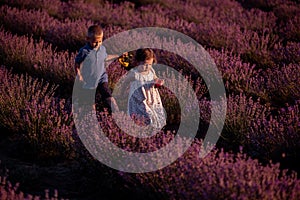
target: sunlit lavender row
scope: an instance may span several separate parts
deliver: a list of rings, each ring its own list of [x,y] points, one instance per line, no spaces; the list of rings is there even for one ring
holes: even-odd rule
[[[34,79],[27,75],[13,75],[6,68],[0,67],[1,81],[1,94],[0,101],[1,108],[0,115],[0,121],[1,127],[8,129],[12,133],[19,134],[19,141],[25,140],[25,149],[27,145],[34,151],[35,159],[39,159],[44,156],[48,158],[51,157],[59,157],[61,156],[67,158],[72,155],[72,146],[74,139],[72,138],[73,122],[70,112],[70,102],[68,102],[64,99],[54,97],[54,94],[56,87],[42,80]],[[61,155],[60,151],[64,151],[64,155]]]
[[[100,4],[92,4],[76,2],[68,3],[63,2],[52,5],[49,12],[49,2],[39,5],[29,1],[25,7],[34,8],[39,8],[42,10],[30,10],[20,9],[4,6],[1,7],[4,26],[13,31],[23,34],[32,34],[37,37],[41,37],[57,46],[74,50],[77,47],[84,41],[84,28],[93,22],[99,22],[104,23],[106,38],[115,33],[125,30],[138,27],[155,26],[164,27],[179,31],[190,36],[203,45],[218,48],[226,48],[242,55],[245,60],[253,62],[265,67],[271,67],[279,63],[288,63],[298,61],[294,57],[299,57],[298,53],[289,50],[299,47],[299,33],[296,25],[300,17],[289,14],[287,10],[282,11],[285,19],[276,12],[264,12],[258,9],[246,10],[237,2],[227,1],[222,2],[225,5],[216,7],[199,5],[192,3],[188,4],[179,2],[179,7],[169,6],[173,4],[178,5],[171,1],[168,3],[161,5],[154,4],[143,6],[137,9],[131,3],[125,3],[113,5],[108,3]],[[297,5],[291,2],[288,8],[292,8],[297,12]],[[292,55],[280,57],[283,49]],[[190,10],[189,15],[192,19],[186,19],[187,12],[182,11],[187,9]],[[293,57],[292,59],[286,61],[286,57]],[[200,13],[191,17],[191,13]],[[16,6],[16,2],[11,4]],[[289,37],[285,34],[291,34]]]

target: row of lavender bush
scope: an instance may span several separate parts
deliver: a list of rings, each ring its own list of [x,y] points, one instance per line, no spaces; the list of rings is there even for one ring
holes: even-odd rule
[[[90,20],[80,19],[72,20],[67,18],[62,21],[52,17],[45,11],[41,10],[21,10],[14,8],[9,7],[4,5],[5,6],[1,6],[1,11],[0,18],[3,22],[3,26],[12,32],[17,33],[23,35],[27,35],[32,36],[37,39],[42,38],[47,42],[52,44],[54,47],[58,47],[61,49],[74,51],[79,49],[85,42],[86,31],[87,27],[94,23],[94,22]],[[107,37],[119,31],[117,26],[105,27],[105,36]]]
[[[12,75],[8,70],[3,67],[0,68],[1,80],[0,79],[1,86],[0,88],[1,92],[0,103],[1,107],[0,116],[1,116],[0,125],[14,134],[20,134],[17,141],[24,141],[29,144],[33,152],[35,159],[46,158],[60,158],[72,158],[74,151],[72,145],[74,141],[72,137],[73,125],[73,120],[70,113],[70,102],[54,97],[55,87],[46,82],[46,81],[35,79],[27,75]]]
[[[72,81],[75,77],[74,67],[73,67],[75,55],[73,54],[70,55],[67,51],[57,51],[52,49],[52,45],[41,40],[37,41],[30,37],[13,35],[6,31],[2,30],[0,31],[1,37],[0,41],[1,47],[1,52],[3,56],[0,61],[7,66],[10,66],[20,72],[26,72],[32,75],[36,75],[42,78],[49,80],[53,83],[64,85],[64,84]]]
[[[199,143],[195,142],[192,148],[183,156],[175,162],[163,169],[155,172],[136,174],[130,174],[120,173],[129,180],[134,180],[138,179],[142,184],[147,186],[157,192],[157,196],[154,196],[154,199],[279,199],[299,199],[299,194],[298,190],[300,186],[296,174],[287,175],[287,171],[281,171],[278,164],[271,163],[267,166],[263,166],[256,160],[247,157],[242,153],[233,154],[214,151],[204,158],[199,158]]]
[[[120,171],[119,173],[125,180],[129,181],[135,186],[144,185],[145,193],[150,194],[152,199],[298,199],[300,195],[298,191],[300,184],[296,173],[280,169],[280,165],[269,162],[265,167],[257,160],[248,157],[241,148],[238,153],[226,153],[222,150],[215,149],[203,158],[199,156],[206,152],[202,148],[202,142],[196,138],[187,152],[173,163],[162,169],[153,172],[141,173],[127,173]],[[140,139],[138,140],[134,137],[129,137],[124,134],[114,131],[118,128],[109,129],[107,125],[114,128],[114,122],[108,117],[102,114],[100,124],[106,129],[107,135],[114,144],[118,144],[126,150],[145,152],[145,150],[152,151],[162,148],[174,138],[173,134],[169,132],[165,133],[161,133],[150,139]],[[106,143],[102,143],[99,137],[99,133],[91,131],[83,136],[87,146],[98,147],[93,149],[95,155],[99,155],[99,152],[110,152],[108,156],[101,154],[101,159],[109,159],[113,156],[115,163],[126,168],[130,167],[135,168],[137,161],[130,161],[130,157],[128,162],[120,162],[123,156],[112,150],[110,146]],[[139,162],[141,169],[146,166],[152,165],[151,160],[144,160],[142,156]],[[184,146],[188,138],[180,137],[175,142],[179,147]],[[179,152],[173,151],[167,154],[171,157],[176,156]],[[123,114],[115,117],[117,118],[124,119]],[[161,154],[161,159],[164,159],[165,154]],[[126,123],[123,126],[131,126]]]
[[[47,12],[47,8],[41,7],[43,10],[37,11],[33,10],[29,11],[12,8],[6,6],[2,7],[4,25],[17,32],[22,33],[30,33],[38,36],[42,36],[56,45],[74,50],[75,44],[81,44],[84,39],[84,31],[82,27],[86,27],[90,22],[91,18],[95,22],[103,22],[107,25],[106,36],[108,37],[113,34],[121,31],[137,27],[153,26],[157,26],[169,28],[180,31],[192,37],[202,44],[217,48],[225,47],[243,55],[246,60],[270,67],[279,62],[284,63],[289,63],[299,59],[293,59],[286,60],[286,57],[299,57],[297,53],[290,50],[299,46],[297,36],[297,27],[292,28],[299,18],[291,18],[292,22],[277,25],[278,18],[272,12],[268,13],[257,10],[252,10],[248,11],[244,9],[237,3],[229,1],[224,3],[227,6],[219,7],[213,9],[201,5],[197,7],[192,4],[185,4],[184,8],[192,11],[188,14],[201,10],[200,15],[197,15],[197,22],[192,22],[184,20],[183,10],[171,9],[153,5],[140,8],[136,10],[132,4],[128,3],[117,5],[110,4],[98,5],[76,2],[65,5],[65,2],[58,4],[56,8],[57,12],[56,15],[62,15],[62,9],[64,16],[62,22],[50,16]],[[291,54],[290,56],[280,57],[282,50],[288,50]],[[294,30],[287,30],[282,26],[287,25]],[[34,8],[33,3],[28,1],[28,7]],[[293,32],[294,36],[287,37],[285,34]],[[177,17],[179,11],[181,18]],[[35,15],[41,16],[35,19]],[[18,25],[20,26],[11,26],[11,24]],[[46,0],[45,5],[49,5]],[[71,18],[75,21],[68,20]],[[214,13],[218,13],[217,17]],[[32,21],[35,21],[34,26]],[[81,27],[79,32],[78,27]]]
[[[241,152],[233,154],[215,150],[211,152],[204,158],[200,158],[200,153],[204,153],[201,147],[201,141],[196,139],[193,144],[185,154],[173,163],[165,168],[157,171],[146,173],[130,173],[118,172],[121,176],[132,184],[138,187],[142,184],[145,191],[153,199],[270,199],[298,199],[300,183],[295,172],[281,171],[279,164],[268,163],[266,167],[256,160],[250,158]],[[100,124],[110,141],[126,150],[142,152],[153,151],[159,149],[174,139],[174,135],[170,132],[165,133],[161,132],[157,135],[148,139],[136,139],[120,132],[112,119],[106,113],[100,113]],[[108,143],[103,143],[99,137],[99,133],[91,131],[80,136],[85,138],[85,145],[93,147],[94,155],[98,155],[102,152],[111,152],[107,154],[100,154],[102,159],[109,159],[113,156],[115,163],[126,168],[131,167],[136,167],[135,162],[131,161],[122,162],[122,156],[115,152]],[[118,114],[114,117],[124,121],[122,127],[126,127],[130,130],[131,128],[124,118],[123,114]],[[151,160],[145,160],[141,157],[140,162],[142,170],[144,166],[152,165]],[[176,143],[179,146],[184,146],[187,140],[183,137],[178,137]],[[171,157],[178,154],[175,150],[167,154]]]
[[[285,1],[284,4],[281,0],[273,2],[272,8],[271,12],[263,12],[262,10],[254,8],[248,10],[243,8],[242,5],[235,1],[222,1],[218,6],[215,1],[189,1],[185,2],[176,0],[158,1],[146,4],[138,8],[133,4],[129,2],[122,2],[119,4],[112,4],[106,1],[100,2],[93,2],[89,3],[81,1],[74,1],[62,2],[58,0],[54,3],[51,1],[44,0],[37,3],[31,0],[21,1],[8,1],[6,0],[5,3],[9,5],[21,8],[34,9],[39,9],[44,10],[54,17],[61,19],[69,18],[74,19],[78,19],[83,18],[101,22],[105,24],[120,24],[123,26],[135,24],[141,20],[150,21],[150,12],[157,12],[162,16],[166,16],[172,19],[180,18],[189,21],[187,22],[203,23],[203,24],[209,21],[221,21],[225,24],[236,24],[245,29],[258,31],[262,31],[266,28],[271,29],[275,29],[277,18],[281,21],[286,20],[296,20],[297,16],[295,15],[299,9],[296,3],[291,1]],[[289,34],[282,30],[269,30],[272,31],[282,31],[281,33]],[[295,37],[288,37],[284,36],[284,38],[291,39]]]
[[[57,190],[55,190],[53,195],[51,195],[49,194],[49,190],[45,190],[45,192],[44,196],[40,196],[28,194],[25,194],[21,191],[19,191],[19,183],[18,183],[14,185],[9,181],[7,180],[7,176],[0,176],[0,195],[1,199],[10,200],[38,200],[42,199],[45,200],[56,200],[60,199],[63,200],[63,198],[59,198]]]

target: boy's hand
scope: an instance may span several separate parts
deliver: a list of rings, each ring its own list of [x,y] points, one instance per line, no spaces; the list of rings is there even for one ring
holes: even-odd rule
[[[79,68],[77,68],[77,74],[80,82],[81,80],[83,83],[83,77],[82,76]]]
[[[121,57],[127,57],[129,55],[128,52],[124,52]]]

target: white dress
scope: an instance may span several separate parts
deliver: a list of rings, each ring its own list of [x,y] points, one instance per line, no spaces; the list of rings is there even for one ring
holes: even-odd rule
[[[158,89],[154,87],[154,79],[156,76],[155,72],[152,68],[147,75],[139,73],[136,69],[132,69],[130,73],[133,73],[134,80],[130,83],[130,87],[128,103],[128,114],[132,117],[139,120],[143,120],[145,125],[150,125],[156,128],[161,128],[166,125],[166,114],[162,104],[161,98]]]

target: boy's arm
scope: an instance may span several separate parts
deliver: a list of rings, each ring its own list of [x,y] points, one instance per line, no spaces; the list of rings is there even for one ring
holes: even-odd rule
[[[118,58],[121,56],[121,57],[124,56],[128,56],[128,52],[123,53],[122,55],[112,54],[108,54],[105,60],[105,62],[108,62]]]
[[[80,68],[80,64],[76,63],[75,62],[74,68],[76,74]]]
[[[74,67],[76,75],[77,74],[80,81],[83,81],[83,78],[81,74],[80,68],[80,64],[76,63],[75,63]]]
[[[105,59],[105,62],[108,62],[113,60],[119,57],[120,56],[115,54],[111,54],[106,56],[108,57]]]
[[[83,50],[83,48],[81,48],[75,58],[75,62],[74,66],[75,72],[78,77],[80,81],[83,81],[83,78],[80,70],[81,66],[82,63],[86,56],[86,55]]]
[[[105,60],[104,59],[105,63],[104,61],[105,65],[105,68],[107,68],[110,63],[111,62],[115,59],[119,57],[119,55],[114,55],[110,54],[108,55],[107,56]]]

